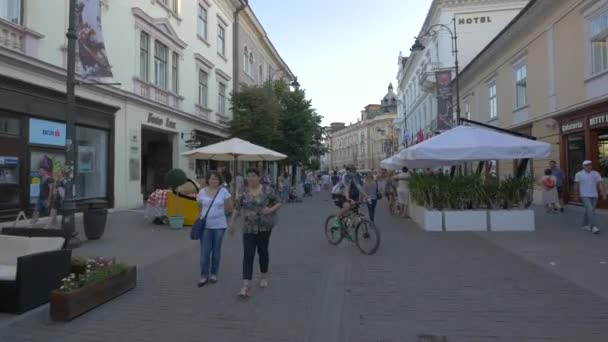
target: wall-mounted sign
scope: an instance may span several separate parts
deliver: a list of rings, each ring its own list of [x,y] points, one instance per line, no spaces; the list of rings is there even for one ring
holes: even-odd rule
[[[578,119],[580,120],[571,121],[567,123],[562,124],[561,128],[562,132],[566,132],[574,130],[576,130],[584,128],[584,124],[582,119]]]
[[[589,120],[589,126],[592,127],[599,126],[603,125],[608,124],[608,113],[603,113],[601,114],[592,116]]]
[[[35,119],[29,119],[29,143],[58,146],[65,146],[66,142],[66,124],[51,121]]]
[[[163,126],[171,129],[176,129],[176,122],[171,120],[168,118],[163,119],[162,117],[154,115],[153,113],[148,113],[147,123],[153,124],[158,126],[163,127]]]
[[[463,25],[468,24],[466,25],[475,24],[479,24],[492,23],[491,17],[489,16],[481,16],[479,17],[460,18],[459,17],[458,22],[459,25]]]

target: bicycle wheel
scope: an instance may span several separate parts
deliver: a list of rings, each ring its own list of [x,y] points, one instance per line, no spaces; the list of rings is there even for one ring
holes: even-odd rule
[[[342,229],[342,223],[338,219],[336,215],[331,215],[327,217],[325,224],[325,234],[327,239],[329,243],[333,245],[337,245],[341,242],[344,237]]]
[[[366,219],[362,219],[357,225],[355,231],[355,242],[360,251],[364,254],[369,255],[374,254],[378,250],[380,243],[380,232],[372,222]]]

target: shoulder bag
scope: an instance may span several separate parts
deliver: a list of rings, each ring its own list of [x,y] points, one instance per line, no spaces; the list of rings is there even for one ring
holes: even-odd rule
[[[220,186],[217,191],[210,204],[203,218],[197,218],[191,228],[190,237],[191,240],[200,240],[202,236],[203,231],[205,228],[206,224],[206,220],[210,210],[211,209],[216,198],[222,189]]]

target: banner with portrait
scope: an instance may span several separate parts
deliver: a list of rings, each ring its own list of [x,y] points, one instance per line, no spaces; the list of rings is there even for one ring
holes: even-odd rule
[[[435,72],[437,87],[437,103],[438,109],[437,130],[447,130],[452,128],[453,105],[452,102],[452,88],[451,84],[452,78],[452,74],[451,70],[444,70]]]
[[[102,30],[101,17],[101,0],[78,0],[77,13],[78,54],[78,59],[80,63],[82,76],[86,78],[108,78],[113,76],[105,47]]]

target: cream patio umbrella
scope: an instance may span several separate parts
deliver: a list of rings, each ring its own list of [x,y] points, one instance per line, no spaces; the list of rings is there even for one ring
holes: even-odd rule
[[[217,143],[202,147],[180,154],[191,159],[223,161],[234,161],[233,173],[236,177],[237,171],[237,161],[277,161],[287,158],[287,156],[278,152],[262,147],[238,138],[234,138]]]

